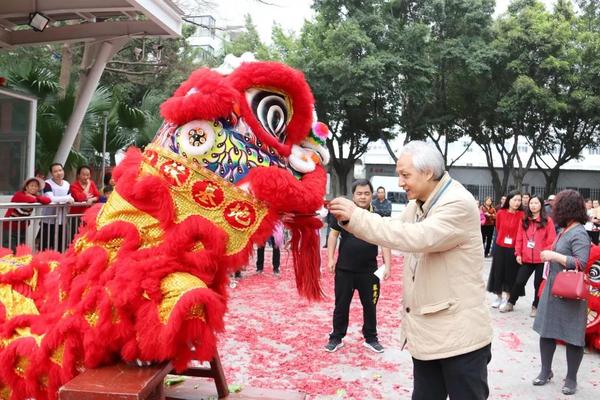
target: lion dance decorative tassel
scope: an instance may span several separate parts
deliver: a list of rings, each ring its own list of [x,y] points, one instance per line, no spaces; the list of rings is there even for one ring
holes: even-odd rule
[[[327,152],[324,145],[329,130],[314,118],[312,93],[300,72],[275,62],[245,62],[230,71],[202,69],[194,72],[160,108],[165,121],[153,142],[142,151],[131,148],[114,173],[117,185],[107,204],[90,209],[84,216],[84,225],[65,254],[49,251],[34,255],[22,245],[14,256],[8,249],[0,249],[0,399],[56,399],[58,388],[83,370],[122,360],[129,362],[137,360],[156,362],[170,359],[178,370],[183,370],[191,359],[211,360],[216,346],[216,332],[222,331],[227,301],[226,287],[229,274],[246,263],[254,244],[263,245],[280,219],[293,231],[292,247],[297,286],[300,294],[310,299],[320,298],[318,230],[320,223],[313,215],[322,205],[325,191]]]

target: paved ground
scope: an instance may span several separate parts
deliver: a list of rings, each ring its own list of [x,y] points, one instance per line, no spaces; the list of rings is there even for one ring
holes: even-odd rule
[[[281,389],[296,389],[309,393],[310,399],[409,399],[412,385],[412,368],[410,354],[399,349],[398,330],[401,322],[398,311],[402,288],[399,275],[402,267],[400,258],[394,257],[394,279],[384,282],[378,310],[378,328],[381,342],[387,348],[383,354],[375,354],[363,348],[360,330],[362,317],[356,295],[351,310],[350,325],[344,348],[332,354],[322,351],[330,328],[333,303],[331,274],[324,273],[322,282],[328,299],[319,303],[307,303],[296,295],[288,255],[284,252],[282,256],[282,274],[280,278],[273,277],[267,264],[263,275],[255,275],[253,265],[249,266],[238,286],[231,291],[227,321],[228,332],[222,337],[220,347],[229,383]],[[538,336],[531,328],[533,320],[529,315],[533,289],[531,281],[525,298],[520,300],[512,313],[502,314],[492,309],[495,337],[492,345],[493,359],[489,366],[490,399],[566,399],[560,391],[566,371],[565,346],[558,346],[553,367],[556,378],[545,387],[533,387],[530,382],[539,372]],[[573,399],[600,399],[600,353],[585,353],[578,378],[579,390]],[[487,278],[490,262],[487,258],[484,273]],[[267,248],[266,260],[270,262],[270,254]]]

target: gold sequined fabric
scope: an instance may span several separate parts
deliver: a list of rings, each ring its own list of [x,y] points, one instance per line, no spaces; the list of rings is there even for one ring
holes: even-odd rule
[[[175,272],[164,277],[161,281],[160,287],[163,297],[161,302],[158,307],[158,312],[161,323],[165,325],[168,321],[174,308],[181,297],[190,291],[200,288],[206,288],[207,286],[202,280],[191,274],[182,272]],[[193,307],[188,313],[188,318],[195,318],[204,319],[204,311],[202,305],[198,305]]]
[[[228,238],[226,249],[226,255],[233,255],[243,250],[247,245],[250,236],[255,233],[268,213],[268,209],[266,205],[243,190],[239,188],[198,164],[194,164],[185,158],[169,152],[163,148],[155,145],[148,145],[146,149],[142,166],[142,173],[148,174],[168,179],[173,179],[177,184],[171,185],[170,189],[176,209],[176,222],[180,222],[193,215],[201,215],[226,231]],[[175,171],[180,174],[175,177],[165,176],[164,165],[169,166],[168,171]],[[173,162],[178,166],[171,166]]]

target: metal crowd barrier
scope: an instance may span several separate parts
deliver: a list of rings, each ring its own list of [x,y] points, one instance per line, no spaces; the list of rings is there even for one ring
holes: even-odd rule
[[[14,251],[18,245],[25,244],[35,253],[48,249],[64,252],[68,247],[81,224],[81,214],[69,214],[69,208],[76,206],[89,207],[86,202],[69,204],[54,204],[44,205],[37,203],[0,203],[0,243],[2,247],[9,248]],[[13,208],[33,209],[31,216],[15,217],[5,217],[7,210]]]

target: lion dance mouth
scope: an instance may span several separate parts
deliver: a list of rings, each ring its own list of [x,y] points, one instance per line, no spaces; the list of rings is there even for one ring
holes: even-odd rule
[[[322,224],[313,214],[321,207],[325,193],[327,152],[324,145],[329,131],[314,118],[312,94],[301,73],[281,64],[269,62],[245,62],[227,75],[206,69],[194,72],[160,108],[165,121],[153,142],[142,151],[130,148],[124,161],[115,170],[116,187],[107,204],[91,208],[84,216],[84,225],[65,254],[46,252],[34,255],[25,247],[18,248],[16,255],[0,248],[0,399],[55,399],[59,387],[85,369],[120,360],[171,361],[178,370],[184,370],[191,359],[210,360],[216,348],[216,333],[224,329],[223,318],[226,308],[228,274],[245,265],[255,244],[262,245],[270,236],[276,223],[282,219],[292,232],[292,248],[298,291],[310,300],[320,298],[318,229]]]

